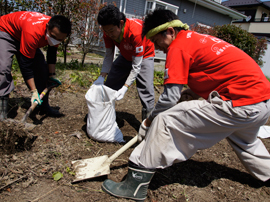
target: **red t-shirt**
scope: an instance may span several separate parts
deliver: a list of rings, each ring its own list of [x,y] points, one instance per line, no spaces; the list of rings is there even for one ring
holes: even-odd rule
[[[103,36],[106,48],[109,48],[114,47],[115,44],[119,49],[121,54],[126,60],[131,61],[132,61],[132,56],[139,57],[143,56],[143,58],[153,57],[155,56],[155,52],[154,45],[148,38],[147,40],[145,36],[143,40],[142,41],[141,32],[142,34],[142,29],[143,21],[138,19],[126,19],[126,20],[123,37],[121,42],[120,43],[120,44],[110,38],[104,33]]]
[[[165,68],[165,84],[173,83],[178,84],[187,84],[196,93],[205,99],[208,99],[209,94],[213,91],[217,91],[223,100],[231,100],[234,107],[235,106],[241,106],[253,104],[269,99],[270,99],[270,82],[268,81],[255,61],[244,52],[236,47],[222,40],[209,35],[205,35],[190,31],[181,31],[170,45],[168,49]]]
[[[46,34],[46,25],[49,21],[51,17],[40,13],[35,12],[21,11],[22,12],[17,12],[5,15],[0,17],[0,30],[8,33],[13,37],[20,42],[20,52],[25,56],[29,58],[34,58],[37,49],[48,45]]]

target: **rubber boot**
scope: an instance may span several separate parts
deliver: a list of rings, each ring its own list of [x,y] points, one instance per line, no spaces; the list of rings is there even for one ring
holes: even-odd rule
[[[127,175],[125,180],[119,183],[113,181],[108,179],[103,182],[102,187],[103,191],[114,196],[119,197],[132,199],[136,201],[144,201],[147,196],[147,192],[148,186],[156,170],[152,170],[139,167],[132,163],[130,163]]]
[[[8,105],[9,95],[5,95],[7,96],[0,97],[0,121],[2,121],[7,118],[8,110]]]
[[[150,109],[142,108],[142,121],[148,117],[153,109],[153,108]]]

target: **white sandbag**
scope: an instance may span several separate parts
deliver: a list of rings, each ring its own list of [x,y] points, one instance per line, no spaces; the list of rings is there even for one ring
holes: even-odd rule
[[[102,85],[92,85],[88,91],[85,96],[87,103],[88,108],[87,127],[87,133],[89,137],[95,140],[103,142],[125,142],[123,139],[123,135],[116,122],[115,103],[116,98],[115,97],[115,93],[116,91],[106,86]]]

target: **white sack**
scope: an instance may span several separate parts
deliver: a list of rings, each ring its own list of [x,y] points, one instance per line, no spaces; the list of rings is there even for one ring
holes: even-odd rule
[[[125,142],[123,139],[123,135],[116,122],[115,103],[115,99],[116,101],[115,95],[116,91],[106,86],[102,85],[92,85],[88,91],[85,96],[87,103],[88,108],[87,127],[87,132],[90,138],[98,141],[105,142]]]

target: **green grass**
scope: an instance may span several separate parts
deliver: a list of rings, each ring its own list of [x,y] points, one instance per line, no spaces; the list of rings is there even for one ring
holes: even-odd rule
[[[64,57],[64,52],[62,51],[57,51],[57,57]],[[69,55],[71,55],[70,51],[67,51],[66,53],[67,57]]]
[[[77,60],[72,60],[68,63],[64,64],[64,63],[58,61],[56,64],[56,72],[57,76],[60,80],[63,83],[71,81],[72,84],[77,84],[82,87],[87,87],[91,86],[93,82],[97,79],[100,74],[101,68],[101,66],[96,64],[84,64],[84,66],[82,66],[80,62],[76,59]],[[20,71],[20,70],[16,57],[14,57],[12,65],[12,71],[13,79],[16,86],[16,80],[20,77],[22,77]],[[163,81],[164,73],[163,71],[155,71],[154,74],[154,85],[163,85]]]

